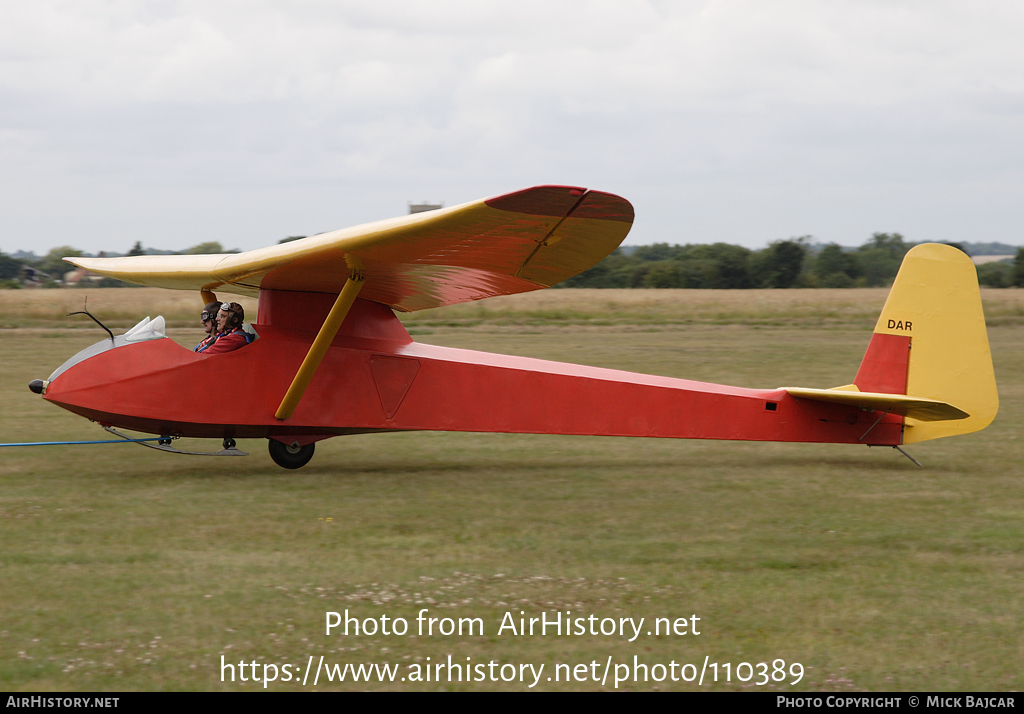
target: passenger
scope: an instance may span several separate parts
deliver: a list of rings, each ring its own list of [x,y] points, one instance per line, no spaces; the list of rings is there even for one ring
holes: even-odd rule
[[[220,309],[217,315],[217,334],[214,343],[205,350],[204,354],[220,354],[230,352],[248,345],[248,340],[242,328],[244,320],[244,311],[241,305],[233,302],[229,303],[225,302],[220,304]]]
[[[220,308],[220,302],[215,301],[209,303],[205,306],[201,315],[201,320],[205,330],[207,337],[196,346],[193,351],[199,353],[205,352],[217,340],[217,331],[216,327],[217,319],[217,315]]]

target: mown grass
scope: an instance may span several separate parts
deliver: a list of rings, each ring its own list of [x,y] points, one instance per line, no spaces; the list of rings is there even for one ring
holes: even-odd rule
[[[408,328],[420,334],[436,328],[504,325],[549,328],[569,325],[602,327],[613,325],[653,329],[663,325],[759,325],[764,326],[813,325],[820,330],[835,327],[872,328],[888,291],[884,288],[859,289],[753,290],[663,290],[589,289],[545,290],[399,315]],[[203,300],[195,293],[148,288],[109,289],[85,290],[0,290],[0,328],[49,327],[64,329],[96,329],[87,316],[66,317],[67,313],[82,310],[87,296],[90,311],[112,327],[130,327],[145,315],[163,315],[171,327],[196,327]],[[990,326],[1024,324],[1024,291],[1015,289],[982,289],[986,317]],[[249,320],[256,320],[256,299],[225,294],[219,297],[240,302]]]
[[[304,665],[310,655],[331,662],[435,663],[450,654],[457,661],[546,664],[545,678],[556,663],[639,662],[802,662],[808,673],[799,685],[705,682],[704,688],[802,690],[1007,690],[1020,688],[1020,624],[1024,611],[1024,460],[1018,436],[1024,419],[1024,337],[1010,324],[989,329],[1001,398],[1000,415],[986,432],[912,446],[922,470],[891,450],[836,446],[437,433],[363,435],[322,441],[311,464],[296,473],[276,468],[260,441],[241,441],[247,459],[179,458],[129,445],[0,449],[0,687],[7,689],[254,689],[260,685],[220,683],[219,660]],[[751,307],[733,293],[698,294],[683,306],[664,291],[633,291],[616,314],[662,310],[667,318],[640,328],[623,316],[602,327],[582,318],[542,320],[530,312],[599,313],[583,291],[551,292],[557,304],[501,302],[489,318],[409,321],[429,342],[750,386],[831,386],[848,382],[855,372],[885,291],[817,291],[818,306]],[[45,318],[32,329],[0,331],[0,441],[103,438],[99,428],[42,401],[25,387],[98,336]],[[701,635],[648,637],[496,636],[503,613],[558,611],[603,617],[701,617]],[[359,617],[414,617],[425,606],[433,616],[482,617],[485,636],[324,636],[324,611],[348,609]],[[317,689],[526,689],[522,683],[324,684]],[[797,314],[783,325],[707,317],[745,312]],[[695,683],[631,683],[629,689],[693,689]],[[601,684],[540,682],[538,689],[599,689]],[[672,310],[702,317],[689,324],[667,319]],[[198,340],[198,329],[173,333],[185,345]],[[303,689],[293,681],[271,689]],[[662,303],[631,303],[646,295]]]
[[[106,288],[84,289],[46,289],[0,290],[0,329],[52,327],[62,329],[99,329],[85,314],[68,317],[68,313],[86,309],[111,328],[129,328],[146,316],[163,315],[170,327],[199,327],[199,315],[205,303],[198,293],[150,288]],[[256,299],[224,293],[219,299],[239,302],[243,306],[248,320],[255,320],[257,303]]]

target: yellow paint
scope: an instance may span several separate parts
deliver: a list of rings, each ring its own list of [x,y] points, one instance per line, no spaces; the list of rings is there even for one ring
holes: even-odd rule
[[[860,392],[856,385],[846,385],[830,389],[784,388],[795,397],[849,405],[877,411],[888,411],[905,417],[904,443],[911,443],[982,430],[990,424],[998,411],[998,399],[975,265],[961,250],[940,244],[925,244],[913,248],[906,256],[876,325],[875,333],[910,336],[910,354],[906,395]]]
[[[156,287],[193,290],[219,290],[256,297],[261,288],[338,294],[348,277],[347,263],[354,258],[363,261],[367,282],[361,296],[405,312],[548,287],[593,266],[618,246],[628,233],[632,224],[623,221],[526,214],[497,209],[480,200],[461,205],[348,228],[239,254],[221,255],[132,256],[117,258],[65,258],[66,262],[124,281]]]
[[[359,293],[364,282],[362,274],[355,273],[350,276],[327,317],[284,397],[275,415],[276,419],[283,420],[291,417],[351,307]]]
[[[203,300],[203,304],[204,306],[212,302],[217,302],[218,300],[216,294],[209,290],[203,289],[201,292],[201,296]]]
[[[887,411],[894,414],[915,418],[921,421],[963,420],[970,415],[948,403],[941,401],[910,396],[845,390],[841,388],[832,389],[784,388],[792,396],[819,401],[843,404],[879,411]]]
[[[938,244],[922,244],[908,252],[875,328],[876,333],[904,335],[911,337],[907,395],[954,405],[970,416],[948,421],[925,421],[908,415],[904,437],[904,444],[981,430],[990,424],[998,411],[998,397],[975,267],[970,258],[957,248]]]
[[[832,388],[830,391],[837,391],[858,392],[860,391],[859,387],[855,384],[850,384]]]

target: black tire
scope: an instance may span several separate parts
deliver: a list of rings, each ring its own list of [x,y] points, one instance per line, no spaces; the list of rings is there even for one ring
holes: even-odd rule
[[[222,443],[223,449],[228,450],[235,449],[236,443],[233,438],[227,437],[229,438],[224,438]]]
[[[311,443],[301,447],[296,444],[285,444],[274,439],[268,439],[269,453],[276,464],[287,469],[298,469],[308,463],[314,454],[315,443]]]

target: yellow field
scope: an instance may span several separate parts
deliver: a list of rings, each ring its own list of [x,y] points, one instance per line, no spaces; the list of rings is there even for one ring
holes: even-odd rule
[[[892,450],[845,446],[539,436],[408,433],[335,438],[319,443],[312,463],[293,473],[274,466],[262,441],[241,441],[246,459],[170,456],[132,445],[7,448],[0,450],[0,683],[4,690],[261,689],[263,684],[221,681],[221,662],[300,667],[319,663],[400,665],[396,681],[278,681],[269,690],[358,689],[527,690],[531,681],[400,681],[429,662],[546,666],[534,690],[613,689],[617,665],[731,663],[730,682],[720,665],[717,681],[625,681],[618,689],[873,690],[1017,690],[1022,684],[1019,624],[1024,614],[1024,347],[1022,290],[985,291],[1001,412],[984,432],[913,446],[922,469]],[[829,387],[852,380],[886,291],[550,291],[405,316],[417,339],[434,343],[756,387]],[[104,334],[82,316],[64,320],[62,312],[81,309],[81,291],[0,291],[0,322],[24,327],[0,331],[0,442],[104,438],[98,427],[46,403],[25,386]],[[145,289],[90,291],[90,310],[123,326],[160,312],[184,326],[171,334],[185,345],[198,341],[198,297]],[[347,610],[360,619],[431,617],[481,618],[484,635],[325,635],[325,612]],[[646,618],[641,635],[526,636],[498,631],[506,612],[515,620],[569,611],[573,617]],[[786,661],[784,681],[737,681],[736,664]],[[612,657],[607,681],[546,681],[546,677]],[[700,635],[645,635],[654,618],[699,618]],[[211,385],[211,399],[230,398],[230,386]],[[805,676],[793,687],[792,664],[801,663]]]

